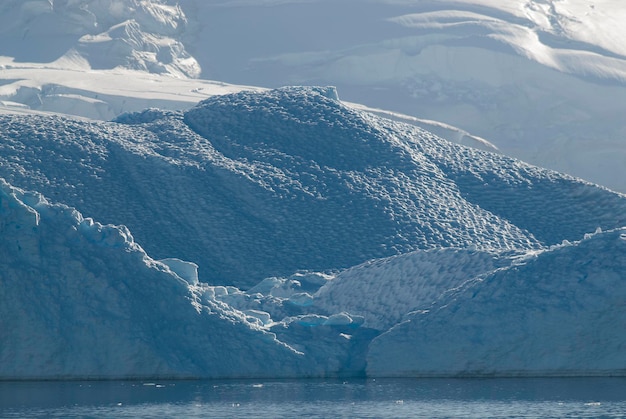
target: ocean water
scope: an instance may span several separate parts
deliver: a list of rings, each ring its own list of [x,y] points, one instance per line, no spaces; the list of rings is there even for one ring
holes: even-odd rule
[[[218,381],[108,381],[90,382],[74,381],[52,382],[0,382],[0,418],[203,418],[207,417],[228,418],[266,418],[289,417],[326,418],[408,418],[413,417],[436,418],[501,418],[626,417],[626,378],[576,378],[512,379],[356,379],[334,380],[240,380]]]

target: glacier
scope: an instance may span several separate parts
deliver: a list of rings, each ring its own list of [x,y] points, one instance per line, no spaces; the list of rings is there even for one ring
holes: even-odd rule
[[[388,120],[341,104],[333,87],[291,87],[267,91],[248,91],[212,97],[185,111],[151,109],[122,115],[111,123],[54,116],[18,114],[0,115],[0,325],[0,379],[223,378],[238,377],[625,375],[626,324],[624,266],[626,247],[626,196],[599,186],[497,154],[453,144],[414,126]]]

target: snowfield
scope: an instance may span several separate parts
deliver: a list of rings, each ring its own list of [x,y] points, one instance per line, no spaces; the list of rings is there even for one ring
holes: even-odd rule
[[[625,309],[626,197],[599,186],[497,154],[453,144],[415,126],[384,119],[342,104],[334,87],[295,87],[266,91],[247,91],[211,97],[186,111],[150,109],[121,115],[113,122],[88,121],[54,115],[0,114],[0,195],[0,379],[167,378],[397,376],[625,375]]]

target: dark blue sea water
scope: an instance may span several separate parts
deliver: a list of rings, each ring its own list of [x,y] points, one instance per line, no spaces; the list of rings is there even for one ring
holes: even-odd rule
[[[527,379],[375,379],[319,380],[261,380],[134,382],[130,381],[78,382],[0,382],[0,418],[160,418],[247,417],[265,418],[288,417],[331,418],[339,417],[350,418],[416,417],[433,418],[501,418],[626,417],[626,378],[563,378]]]

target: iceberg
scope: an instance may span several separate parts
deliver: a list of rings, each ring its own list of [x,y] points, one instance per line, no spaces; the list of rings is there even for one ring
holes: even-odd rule
[[[188,111],[145,110],[106,123],[37,115],[0,115],[0,261],[0,380],[410,376],[626,375],[625,295],[626,197],[591,183],[498,155],[447,142],[426,131],[349,108],[337,101],[333,88],[290,87],[264,92],[245,92],[207,99]]]

